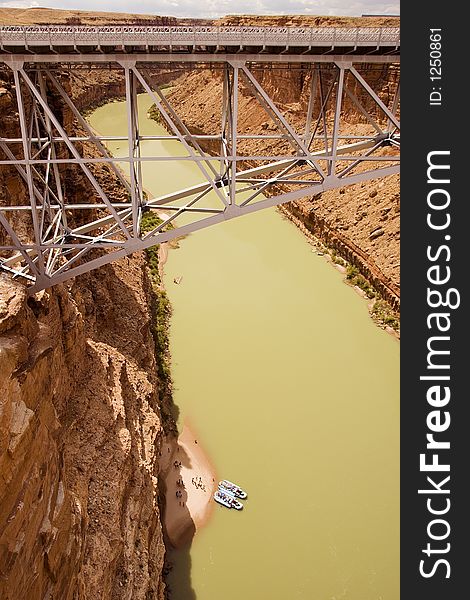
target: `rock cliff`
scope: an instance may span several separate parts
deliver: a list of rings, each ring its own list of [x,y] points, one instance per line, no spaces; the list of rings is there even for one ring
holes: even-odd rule
[[[1,600],[30,600],[42,598],[75,599],[163,599],[164,593],[162,574],[165,553],[158,500],[159,467],[158,456],[166,429],[171,427],[167,388],[157,378],[159,359],[155,351],[154,294],[145,258],[141,253],[80,277],[66,285],[62,285],[28,298],[22,285],[3,275],[0,280],[0,593]],[[1,167],[0,194],[2,201],[26,199],[27,190],[14,168]],[[11,132],[16,123],[8,81],[4,81],[0,93],[2,130]],[[67,194],[93,196],[85,178],[74,169],[67,173]],[[111,172],[105,166],[94,170],[111,195],[114,184]],[[61,119],[69,131],[75,124],[65,109]],[[28,221],[24,222],[24,236],[28,236]]]
[[[0,476],[2,480],[0,495],[0,597],[13,600],[51,597],[64,598],[163,598],[163,583],[156,574],[161,573],[164,551],[158,504],[158,449],[163,433],[149,308],[151,289],[148,281],[144,259],[140,256],[77,279],[71,286],[60,286],[28,301],[23,287],[2,276],[0,287],[1,308],[0,317]]]

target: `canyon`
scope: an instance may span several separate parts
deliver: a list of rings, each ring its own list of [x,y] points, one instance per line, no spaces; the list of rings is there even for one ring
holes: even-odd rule
[[[163,599],[165,595],[164,571],[165,547],[161,518],[159,454],[167,438],[175,434],[170,381],[161,375],[168,356],[156,343],[155,312],[160,284],[151,274],[146,253],[138,253],[29,298],[22,286],[3,274],[0,278],[0,550],[0,596],[8,600],[50,597],[69,599]],[[302,200],[283,207],[286,214],[350,264],[374,287],[395,317],[399,311],[399,176],[325,193],[320,198]],[[192,132],[211,133],[222,81],[207,69],[185,72],[167,69],[154,74],[160,83],[173,83],[170,98]],[[62,79],[82,112],[123,96],[123,83],[115,73],[73,72]],[[309,80],[300,69],[261,74],[262,82],[295,124],[304,108],[303,92]],[[0,22],[12,24],[35,23],[130,23],[136,20],[132,15],[105,15],[64,11],[1,9]],[[358,22],[351,18],[291,17],[265,17],[256,22],[261,25],[293,24],[348,25]],[[27,189],[13,167],[0,171],[0,197],[26,197]],[[241,130],[254,133],[270,126],[264,115],[251,106],[248,94],[240,123]],[[14,128],[11,81],[0,81],[1,130]],[[79,172],[71,169],[67,176],[67,192],[81,198],[91,193],[89,184]],[[113,172],[105,166],[95,166],[93,172],[102,185],[118,202],[121,198]],[[397,87],[397,73],[392,66],[388,73],[370,73],[385,80],[380,96],[387,102]],[[79,131],[67,108],[61,106],[63,124],[70,133]],[[251,24],[253,17],[227,17],[216,22],[229,25]],[[174,24],[176,19],[141,16],[138,23]],[[360,131],[362,123],[350,107],[348,116],[352,130]],[[395,18],[362,22],[397,25]]]

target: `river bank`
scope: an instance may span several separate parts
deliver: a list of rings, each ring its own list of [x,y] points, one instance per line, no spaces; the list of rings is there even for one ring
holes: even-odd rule
[[[217,474],[197,434],[188,422],[185,422],[177,438],[173,437],[167,438],[161,450],[161,460],[160,464],[164,497],[163,523],[166,536],[173,548],[178,548],[189,542],[198,530],[202,528],[208,521],[214,508],[212,496],[217,486]]]
[[[362,263],[362,267],[369,275],[369,280],[361,275],[361,268],[357,274],[354,270],[358,257],[357,253],[351,252],[349,246],[344,244],[338,248],[338,244],[331,246],[331,236],[318,237],[315,231],[308,226],[308,222],[299,218],[290,204],[286,206],[281,205],[276,208],[283,216],[294,224],[306,238],[315,250],[334,266],[337,270],[343,274],[345,283],[352,285],[359,295],[367,301],[369,313],[376,324],[399,341],[400,337],[400,322],[399,313],[392,307],[399,306],[399,295],[397,304],[396,296],[393,291],[385,296],[387,300],[383,301],[381,292],[388,291],[381,280],[371,276],[370,264]],[[353,259],[355,264],[348,263],[347,259]],[[375,287],[376,285],[382,290],[380,291]]]

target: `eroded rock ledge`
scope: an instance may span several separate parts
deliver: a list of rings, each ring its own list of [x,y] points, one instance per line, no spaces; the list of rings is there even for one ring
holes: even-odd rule
[[[0,596],[5,599],[56,597],[61,598],[164,598],[164,586],[161,577],[164,549],[158,502],[158,451],[164,435],[150,319],[150,288],[144,258],[141,254],[133,260],[126,259],[78,279],[69,286],[59,286],[28,301],[23,287],[4,276],[0,277],[0,525]]]

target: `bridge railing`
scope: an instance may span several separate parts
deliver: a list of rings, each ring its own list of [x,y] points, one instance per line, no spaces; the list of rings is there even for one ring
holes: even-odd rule
[[[183,26],[174,27],[164,26],[149,27],[117,26],[90,27],[86,26],[2,26],[0,30],[0,45],[5,46],[56,46],[73,45],[77,46],[100,45],[147,45],[151,46],[186,45],[295,46],[398,46],[400,38],[399,28],[391,27],[331,28],[285,27],[237,27]]]

